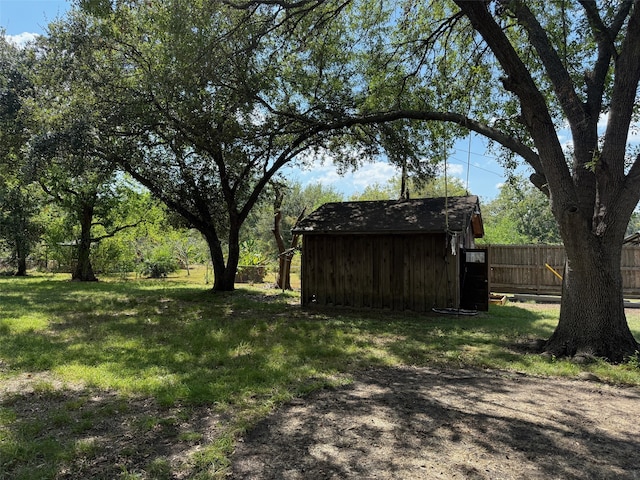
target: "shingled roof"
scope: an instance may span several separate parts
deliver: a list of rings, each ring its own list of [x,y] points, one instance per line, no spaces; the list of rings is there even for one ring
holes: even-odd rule
[[[443,232],[447,230],[454,232],[461,232],[467,229],[472,221],[474,237],[482,237],[484,232],[480,215],[478,196],[460,196],[402,200],[343,202],[326,203],[298,223],[292,232],[300,234],[319,233],[333,234],[412,233],[430,233]]]

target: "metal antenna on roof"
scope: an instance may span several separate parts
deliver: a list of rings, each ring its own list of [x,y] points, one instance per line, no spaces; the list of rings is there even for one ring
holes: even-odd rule
[[[441,135],[441,148],[444,161],[444,183],[445,205],[445,231],[448,236],[449,233],[448,189],[448,174],[447,170],[448,164],[446,144],[446,128],[443,123],[438,129]],[[447,78],[447,56],[448,54],[447,49],[445,46],[444,55],[444,63],[441,64],[443,69],[442,73],[444,78]],[[443,93],[441,90],[441,85],[439,82],[436,86],[437,100],[442,103],[443,97]]]
[[[467,161],[466,184],[466,195],[469,195],[469,185],[470,163],[471,150],[472,136],[471,138],[472,132],[470,128],[467,130],[469,131],[468,142]],[[472,98],[470,93],[469,100],[469,108],[467,116],[471,119],[472,102]]]
[[[445,203],[445,230],[448,234],[449,230],[449,225],[448,204],[448,176],[447,171],[448,163],[446,150],[444,140],[443,138],[442,148],[444,160],[444,181]]]
[[[469,195],[469,178],[470,166],[471,144],[471,139],[472,141],[471,134],[471,130],[469,130],[469,134],[467,158],[467,164],[466,181],[466,185],[465,189],[466,191],[466,195]]]
[[[447,182],[448,184],[447,173],[447,160],[445,156],[444,176],[445,184],[445,226],[447,233],[449,230],[448,205],[448,189]]]

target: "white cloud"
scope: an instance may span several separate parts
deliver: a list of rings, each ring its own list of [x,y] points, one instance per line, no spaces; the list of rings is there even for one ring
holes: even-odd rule
[[[462,178],[465,172],[465,169],[463,165],[455,163],[447,163],[447,167],[446,172],[448,176],[458,177]],[[440,164],[438,167],[438,174],[443,176],[444,172],[444,164]]]
[[[343,177],[339,176],[334,165],[332,164],[321,164],[319,163],[307,168],[299,175],[304,184],[321,183],[324,185],[331,185],[340,181]]]
[[[39,34],[27,32],[25,32],[15,35],[5,35],[5,37],[9,43],[11,43],[19,47],[22,47],[38,38]]]
[[[332,188],[348,197],[358,192],[362,192],[368,186],[372,186],[376,184],[384,185],[390,179],[398,174],[396,168],[385,162],[367,162],[360,166],[355,172],[349,171],[341,175],[338,172],[337,168],[332,162],[328,161],[324,162],[316,161],[302,170],[297,170],[285,171],[284,174],[293,180],[297,180],[304,186],[318,183]]]
[[[384,184],[398,173],[397,169],[393,166],[385,162],[374,162],[365,164],[355,172],[348,175],[356,190],[363,190],[368,186],[378,184]]]

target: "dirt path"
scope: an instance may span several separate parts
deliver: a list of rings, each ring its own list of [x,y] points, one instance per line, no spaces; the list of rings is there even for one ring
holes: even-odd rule
[[[635,388],[615,388],[596,381],[545,379],[493,371],[441,371],[425,368],[399,368],[363,372],[347,387],[321,391],[287,405],[257,425],[239,444],[233,458],[233,479],[277,480],[312,479],[546,479],[640,479],[640,390]]]

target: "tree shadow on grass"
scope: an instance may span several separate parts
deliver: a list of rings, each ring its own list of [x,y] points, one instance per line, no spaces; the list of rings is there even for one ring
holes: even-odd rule
[[[151,398],[123,397],[113,392],[78,387],[74,389],[55,387],[48,381],[41,380],[41,384],[34,389],[27,382],[20,392],[10,392],[0,396],[0,479],[29,480],[36,478],[74,479],[85,478],[111,480],[127,473],[140,478],[175,479],[174,473],[187,471],[189,453],[212,441],[223,427],[223,418],[209,407],[161,406]]]
[[[374,311],[352,311],[341,309],[305,309],[289,303],[290,297],[244,292],[217,296],[203,290],[166,287],[160,291],[146,291],[142,285],[132,284],[125,288],[119,284],[114,292],[111,285],[88,287],[117,294],[106,295],[92,307],[85,301],[54,310],[48,326],[44,331],[29,331],[7,334],[0,346],[0,356],[7,359],[13,369],[26,372],[82,367],[88,375],[100,376],[102,388],[127,388],[171,402],[178,400],[196,403],[206,401],[226,401],[258,383],[268,392],[271,384],[284,386],[305,373],[296,373],[296,369],[340,370],[359,364],[384,364],[384,355],[393,355],[406,364],[423,364],[448,356],[457,355],[466,348],[481,350],[487,355],[498,355],[503,347],[501,337],[517,334],[518,329],[526,330],[538,317],[533,313],[515,306],[500,310],[501,316],[482,314],[477,317],[438,316]],[[385,353],[363,354],[372,342],[378,344]],[[85,288],[63,290],[71,297],[78,290],[80,299],[84,299]]]
[[[636,460],[640,430],[633,413],[640,405],[640,393],[637,389],[611,390],[590,383],[543,379],[476,371],[451,372],[411,368],[364,371],[352,386],[317,392],[282,409],[256,426],[239,445],[233,458],[233,478],[261,480],[321,478],[329,479],[370,478],[419,479],[427,478],[574,479],[636,479],[640,473]]]

